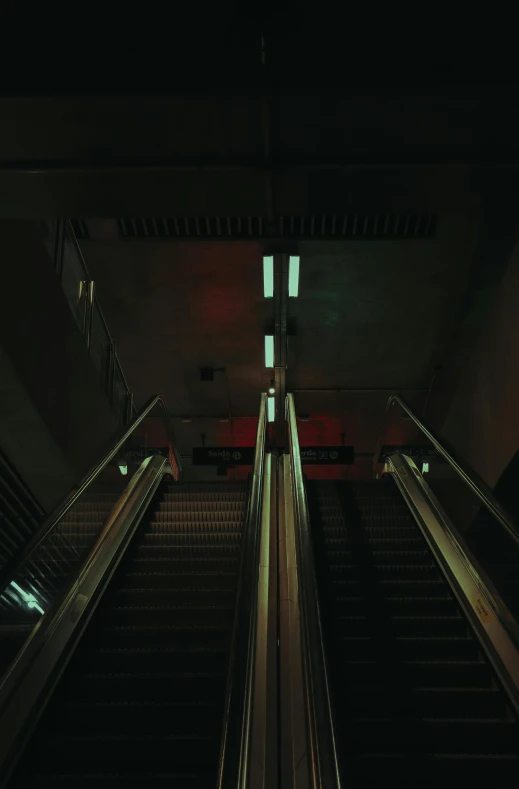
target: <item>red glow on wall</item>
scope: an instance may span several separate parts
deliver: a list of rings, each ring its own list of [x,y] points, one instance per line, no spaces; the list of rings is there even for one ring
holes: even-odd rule
[[[299,441],[301,445],[312,446],[341,445],[342,441],[341,432],[343,432],[343,423],[341,419],[337,417],[312,417],[307,421],[298,420]],[[344,443],[349,444],[346,435]]]

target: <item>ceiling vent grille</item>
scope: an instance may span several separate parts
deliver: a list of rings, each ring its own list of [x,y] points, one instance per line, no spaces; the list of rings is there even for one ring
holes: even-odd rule
[[[342,239],[365,240],[414,239],[431,239],[437,234],[437,216],[433,214],[348,214],[344,215],[301,215],[279,216],[272,219],[260,216],[238,217],[191,217],[118,219],[121,236],[128,239],[277,239],[281,238],[296,239]]]

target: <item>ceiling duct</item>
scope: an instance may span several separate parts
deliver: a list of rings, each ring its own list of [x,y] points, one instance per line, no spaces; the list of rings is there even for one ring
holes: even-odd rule
[[[348,214],[344,215],[301,215],[279,216],[272,219],[261,216],[233,217],[187,217],[118,219],[120,235],[126,239],[281,239],[380,240],[403,239],[430,239],[436,235],[437,216],[433,214]]]

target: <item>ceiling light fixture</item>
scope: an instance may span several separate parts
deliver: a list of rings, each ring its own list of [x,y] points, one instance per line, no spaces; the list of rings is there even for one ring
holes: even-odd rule
[[[267,412],[268,422],[273,422],[275,419],[275,400],[273,397],[269,397],[267,401]]]
[[[120,473],[124,476],[125,474],[126,476],[128,472],[128,468],[127,464],[120,463],[119,466]]]
[[[422,465],[422,474],[430,472],[429,471],[429,462],[423,462]]]
[[[274,290],[274,279],[273,260],[273,256],[264,256],[263,261],[264,292],[264,298],[272,298]]]
[[[288,287],[289,291],[289,296],[294,298],[298,296],[299,282],[299,278],[300,256],[289,256],[289,283]]]
[[[268,368],[274,368],[274,335],[265,335],[265,366]]]
[[[268,391],[270,395],[276,394],[275,393],[274,379],[271,379],[270,383],[270,387]]]

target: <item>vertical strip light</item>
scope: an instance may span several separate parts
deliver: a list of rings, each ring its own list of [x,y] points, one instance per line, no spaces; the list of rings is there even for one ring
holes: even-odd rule
[[[265,335],[265,366],[268,368],[274,368],[274,335]]]
[[[274,422],[275,418],[275,397],[271,396],[267,398],[267,414],[268,422]]]
[[[299,278],[300,256],[290,256],[289,259],[289,285],[288,283],[289,297],[294,298],[298,296]]]
[[[273,256],[264,256],[263,259],[263,267],[264,289],[264,298],[272,298],[274,291],[274,265]]]

